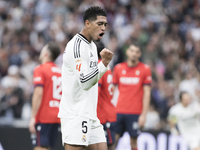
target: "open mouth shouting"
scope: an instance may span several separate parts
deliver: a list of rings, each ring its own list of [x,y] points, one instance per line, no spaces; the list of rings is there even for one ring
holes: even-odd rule
[[[101,39],[103,37],[104,33],[100,33],[99,36]]]

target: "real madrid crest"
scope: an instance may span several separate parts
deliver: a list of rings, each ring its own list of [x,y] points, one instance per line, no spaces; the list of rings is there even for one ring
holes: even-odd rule
[[[87,138],[86,140],[86,135],[83,135],[82,140],[84,142],[86,142]]]

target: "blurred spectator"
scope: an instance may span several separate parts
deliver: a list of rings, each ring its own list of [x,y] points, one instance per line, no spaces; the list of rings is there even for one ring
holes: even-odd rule
[[[188,14],[187,13],[184,17],[184,18],[183,22],[180,23],[179,28],[181,32],[183,37],[187,36],[186,35],[186,32],[191,29],[194,28],[194,21],[192,20],[192,16],[191,16]]]
[[[187,92],[191,95],[192,99],[192,100],[197,101],[199,101],[200,84],[199,82],[198,75],[199,74],[195,68],[191,68],[187,70],[186,69],[185,78],[180,82],[179,86],[179,90],[180,92],[183,91]]]
[[[21,77],[20,76],[19,71],[19,67],[15,65],[11,65],[10,67],[9,65],[8,71],[8,75],[6,75],[6,76],[2,78],[1,83],[2,87],[5,88],[9,88],[9,87],[13,88],[17,87],[21,88],[25,90],[28,86],[26,85],[28,85],[26,80]]]
[[[156,60],[156,59],[158,56],[158,52],[160,52],[156,49],[156,45],[152,42],[149,42],[147,45],[145,51],[144,49],[144,53],[142,57],[143,57],[143,60]]]
[[[179,134],[183,137],[190,149],[191,150],[199,150],[200,148],[200,122],[199,118],[200,114],[200,106],[198,102],[194,101],[192,103],[192,99],[189,93],[185,92],[181,92],[180,95],[180,102],[179,102],[170,108],[168,116],[168,120],[170,125],[171,133],[174,134]]]
[[[128,16],[127,8],[125,6],[121,5],[122,6],[118,6],[117,10],[118,8],[118,10],[115,15],[113,22],[113,27],[115,28],[123,26],[127,24],[129,19]]]
[[[20,67],[22,65],[22,61],[20,55],[20,48],[18,44],[14,44],[12,47],[11,52],[9,56],[9,65],[16,65]]]
[[[149,130],[149,129],[151,130],[155,130],[159,128],[160,118],[159,114],[155,109],[153,105],[150,105],[150,106],[147,113],[146,122],[144,126],[144,129]]]
[[[15,65],[11,65],[8,69],[8,75],[4,76],[1,80],[1,84],[3,92],[3,95],[1,99],[1,103],[0,107],[1,111],[1,115],[7,115],[7,113],[8,113],[12,114],[9,116],[12,118],[21,118],[21,113],[23,105],[25,101],[25,97],[26,99],[30,98],[30,87],[28,83],[24,78],[20,77],[19,67]]]
[[[111,60],[109,65],[111,68],[112,69],[113,69],[115,65],[124,61],[124,54],[121,48],[120,48],[118,40],[116,36],[111,34],[110,37],[110,41],[107,45],[106,47],[111,51],[112,51],[114,55],[113,56],[112,60]]]
[[[10,117],[13,118],[21,118],[21,114],[24,100],[23,94],[23,90],[21,88],[17,87],[13,88],[9,87],[7,88],[6,88],[4,96],[1,99],[0,105],[1,103],[0,112],[0,116],[7,116],[9,112],[10,113]]]
[[[195,21],[195,26],[193,29],[192,27],[190,31],[193,39],[195,41],[196,41],[200,40],[200,19],[198,18],[196,18]]]
[[[3,49],[1,49],[0,47],[0,79],[7,74],[7,70],[9,65],[8,56],[9,55],[7,51],[6,50],[6,49],[1,48]]]
[[[146,10],[147,18],[155,23],[160,23],[162,20],[163,15],[164,17],[164,11],[163,13],[164,9],[163,11],[162,1],[158,0],[149,0],[148,2],[147,0],[146,6]]]
[[[43,19],[47,21],[51,20],[52,11],[53,11],[52,1],[50,0],[41,0],[37,1],[35,8],[35,12],[37,16],[38,15],[43,21]]]
[[[20,74],[25,78],[29,85],[33,84],[32,83],[33,76],[33,72],[34,68],[38,65],[38,63],[31,59],[29,54],[26,52],[24,52],[21,57],[23,58],[22,61],[23,59],[23,63],[20,69]]]

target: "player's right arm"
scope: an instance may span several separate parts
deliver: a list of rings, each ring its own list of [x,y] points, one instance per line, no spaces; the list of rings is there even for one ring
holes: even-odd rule
[[[35,118],[40,107],[42,99],[43,93],[43,88],[42,86],[39,86],[35,87],[32,100],[32,112],[30,121],[29,126],[29,131],[32,133],[36,133],[35,126]]]
[[[40,67],[36,67],[36,69],[34,71],[34,86],[35,86],[32,99],[32,109],[31,118],[29,124],[29,130],[31,133],[35,133],[36,132],[35,127],[35,118],[37,114],[40,107],[43,95],[43,91],[44,79],[42,71]]]
[[[167,121],[170,127],[170,130],[171,134],[179,135],[179,132],[176,127],[177,123],[177,118],[173,111],[173,107],[171,108],[170,108],[167,119]]]
[[[80,54],[78,58],[74,58],[75,65],[73,66],[75,73],[76,77],[78,78],[79,84],[83,90],[88,90],[96,84],[107,70],[107,66],[111,59],[112,59],[113,53],[111,52],[107,49],[103,49],[100,54],[102,58],[102,61],[95,67],[91,70],[90,66],[90,62],[87,62],[91,59],[89,59],[86,50],[80,47]]]

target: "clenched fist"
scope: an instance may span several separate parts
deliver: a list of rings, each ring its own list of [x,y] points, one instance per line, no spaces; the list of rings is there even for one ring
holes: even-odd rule
[[[101,60],[102,58],[102,63],[103,63],[105,67],[107,67],[113,56],[113,53],[109,50],[105,48],[100,52]]]

